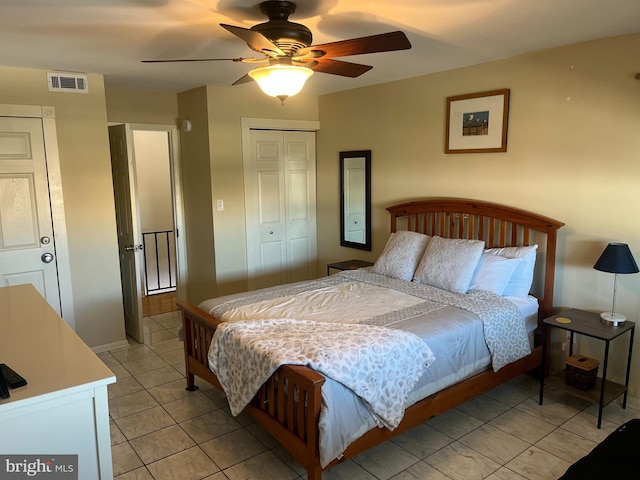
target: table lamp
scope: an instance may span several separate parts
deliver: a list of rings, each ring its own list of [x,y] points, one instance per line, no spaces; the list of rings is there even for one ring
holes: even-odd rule
[[[615,305],[618,274],[623,274],[638,273],[639,269],[627,244],[621,243],[609,243],[596,263],[593,268],[597,270],[616,274],[614,278],[613,301],[611,312],[604,312],[600,314],[601,321],[606,324],[616,326],[623,324],[627,320],[625,316],[615,312]]]

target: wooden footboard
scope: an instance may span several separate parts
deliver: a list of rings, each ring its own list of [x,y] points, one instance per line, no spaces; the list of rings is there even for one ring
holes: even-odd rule
[[[321,388],[325,381],[324,377],[311,369],[303,366],[284,365],[264,384],[251,403],[244,409],[270,432],[307,471],[309,480],[319,480],[321,476],[318,425],[321,403]],[[195,374],[223,391],[222,387],[215,374],[209,369],[207,356],[209,347],[219,320],[185,301],[176,303],[182,312],[187,390],[194,390],[198,388],[195,384]]]
[[[321,404],[321,388],[325,381],[324,377],[310,368],[302,366],[284,365],[265,383],[251,403],[245,410],[279,441],[283,446],[307,471],[309,480],[320,480],[323,469],[320,467],[318,423]],[[529,356],[506,366],[497,372],[487,370],[428,397],[408,408],[400,425],[393,431],[383,428],[374,428],[352,443],[347,449],[341,459],[334,460],[326,469],[353,457],[429,419],[465,402],[514,377],[537,368],[541,365],[541,347],[537,347]],[[183,319],[187,390],[196,390],[194,374],[223,390],[215,374],[209,369],[207,355],[209,346],[219,320],[189,303],[177,302]]]

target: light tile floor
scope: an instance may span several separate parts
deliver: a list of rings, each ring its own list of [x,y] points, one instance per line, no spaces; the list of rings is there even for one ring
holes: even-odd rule
[[[247,416],[231,417],[223,395],[202,380],[196,382],[201,388],[193,392],[185,391],[183,345],[177,335],[180,324],[178,312],[145,317],[145,346],[132,342],[130,347],[99,354],[117,377],[117,383],[109,386],[109,402],[114,474],[117,480],[140,479],[278,480],[306,478],[306,473],[263,428]],[[564,473],[568,466],[586,454],[618,426],[632,418],[640,417],[640,411],[614,403],[605,408],[601,430],[596,428],[597,407],[569,395],[546,390],[544,406],[537,405],[538,381],[525,375],[492,390],[332,469],[322,476],[328,480],[427,480],[467,480],[478,479],[501,480],[555,480]]]

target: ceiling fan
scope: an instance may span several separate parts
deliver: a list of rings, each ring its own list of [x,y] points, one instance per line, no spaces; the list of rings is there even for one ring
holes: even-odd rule
[[[404,32],[398,31],[317,45],[312,45],[312,33],[307,26],[287,20],[296,11],[295,2],[280,0],[263,1],[259,6],[262,13],[268,17],[268,21],[255,25],[249,29],[225,24],[219,24],[224,28],[245,42],[253,50],[263,55],[251,58],[219,58],[152,60],[142,60],[145,63],[222,61],[226,60],[254,64],[265,64],[254,69],[233,83],[233,86],[255,80],[263,91],[269,95],[277,97],[283,102],[286,98],[299,92],[307,79],[314,72],[318,72],[355,78],[370,70],[372,66],[338,60],[334,58],[372,53],[411,49],[411,45]],[[289,87],[289,81],[295,84]]]

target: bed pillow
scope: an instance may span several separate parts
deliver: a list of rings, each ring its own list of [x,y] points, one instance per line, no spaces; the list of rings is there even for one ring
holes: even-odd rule
[[[431,237],[420,233],[408,231],[399,231],[391,234],[383,251],[383,252],[374,264],[371,271],[376,273],[394,278],[411,281],[415,270]]]
[[[472,278],[484,249],[484,242],[479,240],[451,239],[434,236],[429,242],[422,258],[414,274],[414,281],[457,293],[466,293],[469,288]]]
[[[478,265],[473,275],[469,290],[479,289],[493,292],[499,295],[502,295],[509,281],[518,265],[522,260],[519,258],[509,258],[498,255],[495,255],[485,252],[481,257]]]
[[[534,269],[536,258],[536,251],[539,245],[535,245],[520,247],[510,247],[494,248],[486,250],[487,253],[508,258],[517,258],[522,259],[516,268],[502,293],[503,296],[514,296],[525,297],[529,294],[533,280]]]

